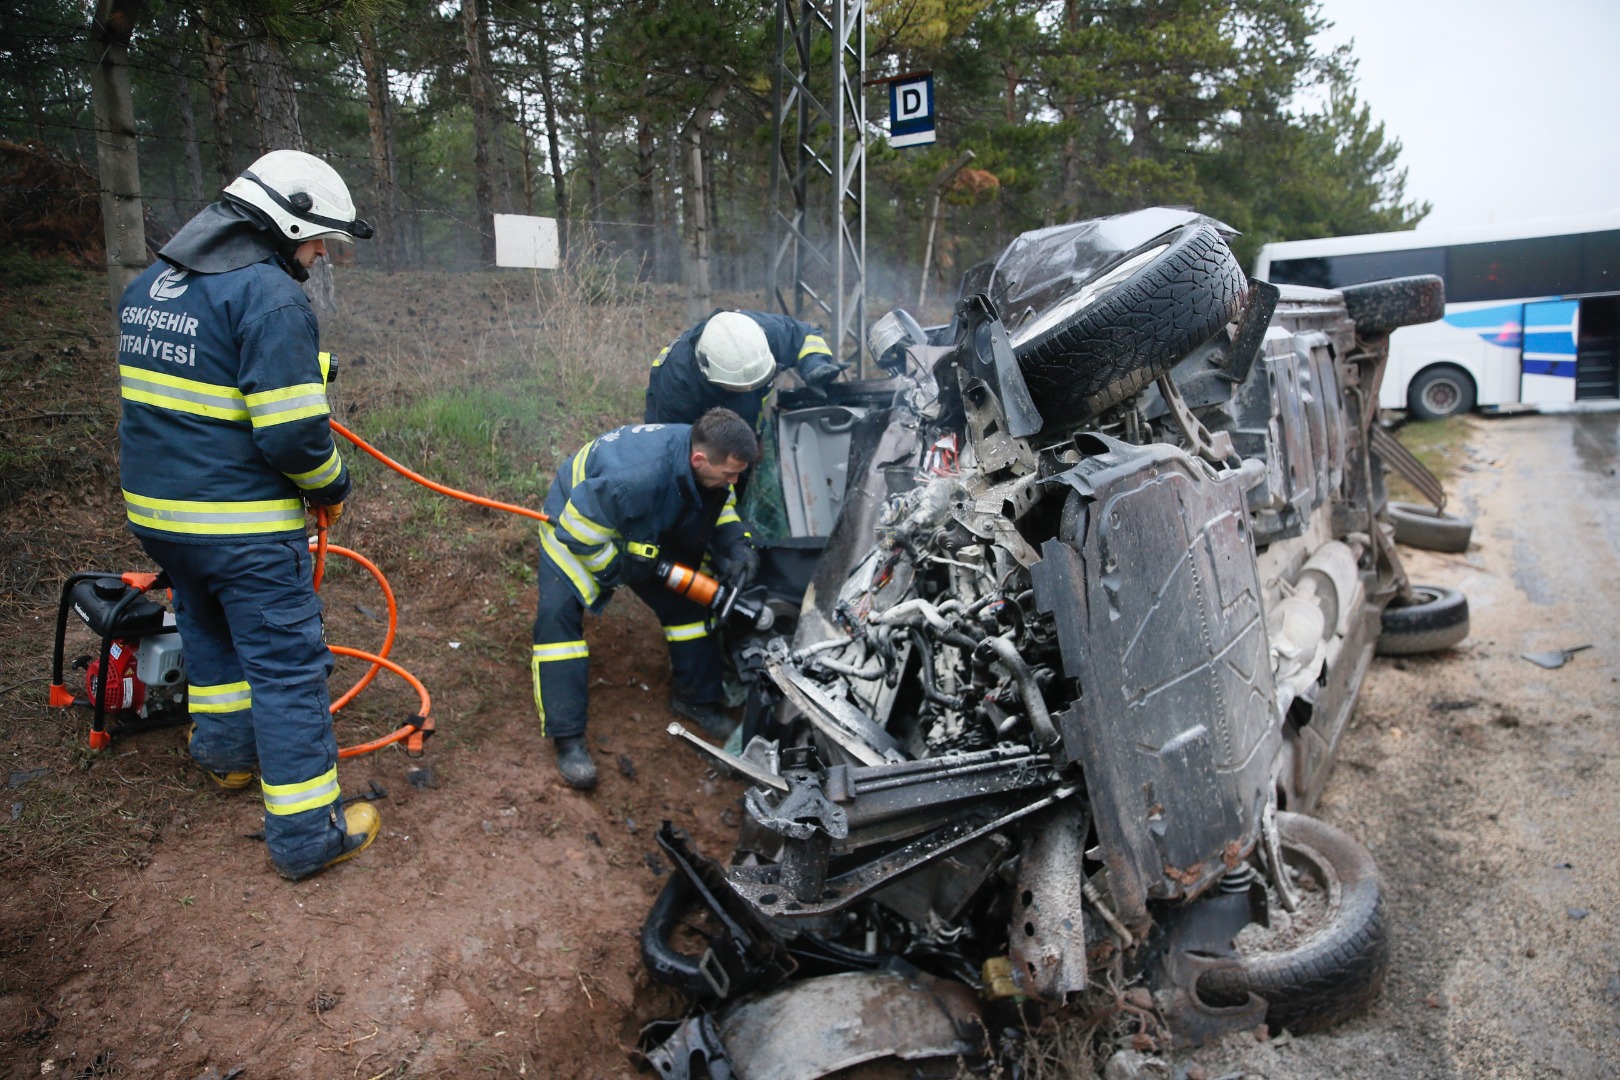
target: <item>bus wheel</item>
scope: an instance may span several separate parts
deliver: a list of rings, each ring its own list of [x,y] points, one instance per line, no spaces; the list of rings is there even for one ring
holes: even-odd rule
[[[1413,417],[1420,420],[1435,420],[1468,412],[1473,408],[1476,398],[1473,379],[1465,370],[1451,365],[1438,365],[1424,370],[1410,382],[1408,390],[1408,409]]]
[[[1031,392],[1049,428],[1081,423],[1135,394],[1221,330],[1239,312],[1248,297],[1247,280],[1238,261],[1214,227],[1190,224],[1136,253],[1101,276],[1083,284],[1014,334],[1014,351]]]

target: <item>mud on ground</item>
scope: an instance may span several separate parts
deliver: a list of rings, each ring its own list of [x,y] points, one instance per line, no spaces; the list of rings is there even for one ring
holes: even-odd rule
[[[426,754],[439,786],[419,791],[405,779],[415,763],[396,747],[341,763],[346,795],[381,785],[382,836],[361,857],[298,885],[275,877],[259,839],[263,808],[254,794],[224,795],[187,761],[181,727],[122,736],[102,755],[85,751],[86,718],[44,705],[57,586],[73,570],[147,568],[122,526],[116,472],[117,369],[103,325],[99,279],[65,272],[20,305],[4,304],[10,345],[1,356],[0,452],[14,479],[0,493],[9,522],[0,613],[0,745],[9,784],[0,832],[0,1076],[194,1076],[241,1066],[245,1077],[623,1076],[641,1024],[680,1012],[679,997],[646,979],[636,933],[668,871],[652,835],[668,819],[710,851],[730,849],[740,787],[708,775],[692,753],[674,751],[666,734],[667,660],[657,620],[628,593],[587,626],[594,659],[590,740],[603,780],[590,796],[563,787],[537,730],[527,665],[535,541],[528,523],[457,504],[426,509],[385,480],[355,494],[334,539],[378,560],[400,599],[400,633],[392,654],[430,688],[438,730]],[[351,321],[348,355],[419,346],[420,318],[394,333],[374,313],[389,302],[434,321],[445,365],[477,364],[488,327],[461,334],[457,312],[485,310],[484,295],[446,295],[447,274],[429,283],[354,277],[368,319]],[[323,592],[330,641],[375,649],[386,605],[365,573],[337,566]],[[344,745],[384,733],[416,710],[414,696],[386,675],[337,722]],[[346,399],[364,403],[371,391],[364,365],[344,373]],[[342,660],[332,686],[346,688],[365,666]],[[657,335],[678,331],[678,304],[668,302]],[[76,626],[66,655],[89,652],[94,641]],[[327,322],[327,341],[345,342],[343,316]]]

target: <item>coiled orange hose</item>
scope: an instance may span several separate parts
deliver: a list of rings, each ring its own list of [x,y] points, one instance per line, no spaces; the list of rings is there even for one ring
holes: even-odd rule
[[[328,542],[328,516],[325,508],[316,508],[317,531],[310,544],[314,557],[312,577],[314,590],[318,591],[323,581],[326,556],[330,553],[346,557],[364,567],[374,578],[386,598],[388,613],[386,636],[379,652],[375,654],[344,646],[328,646],[334,654],[368,661],[371,666],[363,676],[330,706],[334,714],[352,701],[385,668],[403,679],[417,692],[421,706],[419,715],[390,734],[369,742],[339,749],[339,758],[351,758],[404,740],[412,756],[421,754],[426,737],[434,730],[430,713],[431,697],[424,685],[411,672],[387,658],[397,635],[398,610],[395,596],[385,576],[377,565],[358,552]],[[386,466],[413,481],[438,493],[489,508],[541,521],[549,521],[548,516],[538,511],[461,491],[427,479],[378,450],[336,421],[331,421],[331,429]]]

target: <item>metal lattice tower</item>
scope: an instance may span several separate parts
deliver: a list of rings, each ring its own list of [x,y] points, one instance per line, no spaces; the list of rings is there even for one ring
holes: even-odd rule
[[[771,185],[772,252],[767,281],[771,298],[782,312],[823,326],[835,357],[861,357],[858,370],[864,374],[866,117],[864,85],[866,56],[864,0],[778,0],[776,78]]]

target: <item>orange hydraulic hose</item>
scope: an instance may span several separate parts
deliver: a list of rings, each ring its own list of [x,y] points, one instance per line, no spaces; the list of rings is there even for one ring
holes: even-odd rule
[[[385,668],[400,676],[417,691],[421,706],[419,715],[384,737],[354,746],[339,748],[339,758],[353,757],[405,740],[412,756],[421,754],[426,735],[433,730],[430,695],[423,684],[407,670],[386,658],[396,638],[398,611],[395,596],[385,576],[373,562],[351,549],[327,543],[327,525],[325,512],[317,514],[317,535],[310,542],[316,556],[313,577],[317,589],[322,578],[326,553],[334,553],[349,558],[366,568],[377,582],[387,600],[388,618],[385,640],[378,655],[339,645],[328,646],[333,653],[369,661],[372,666],[355,684],[330,706],[334,714],[350,702]]]
[[[389,583],[378,566],[366,557],[348,548],[337,545],[328,545],[326,549],[329,553],[343,556],[359,564],[369,571],[379,586],[386,600],[388,614],[385,640],[376,655],[381,658],[388,658],[397,633],[397,602]],[[384,665],[374,661],[366,674],[332,704],[331,709],[335,713],[346,705],[375,678]],[[317,562],[322,558],[317,551]]]
[[[433,731],[430,696],[424,685],[410,672],[387,658],[396,637],[398,612],[395,596],[385,576],[373,562],[353,550],[328,543],[328,516],[325,508],[316,508],[317,533],[310,543],[315,556],[312,576],[314,590],[319,590],[323,580],[326,555],[330,552],[349,558],[367,569],[381,588],[388,605],[387,633],[379,653],[374,654],[343,646],[329,646],[333,653],[369,661],[372,666],[355,684],[331,705],[334,714],[348,704],[385,668],[398,675],[415,689],[420,699],[421,710],[418,716],[387,736],[365,743],[339,749],[339,758],[354,757],[405,740],[409,754],[421,754],[426,735]],[[331,429],[389,468],[435,492],[478,505],[546,522],[551,519],[544,513],[465,492],[431,481],[384,454],[336,421],[331,421]]]
[[[542,512],[461,491],[435,482],[424,477],[384,454],[334,420],[330,422],[332,429],[372,457],[402,475],[438,493],[489,508],[531,518],[543,522],[550,518]]]
[[[329,524],[327,507],[316,507],[314,513],[317,525],[317,537],[314,549],[315,555],[312,580],[313,590],[318,592],[323,581],[325,557],[328,545],[327,536]]]
[[[375,666],[385,667],[405,680],[418,693],[421,710],[415,722],[408,722],[393,732],[376,740],[339,749],[339,758],[348,758],[371,752],[400,741],[409,739],[408,747],[414,753],[420,753],[421,736],[433,729],[430,717],[431,699],[425,687],[415,676],[391,660],[356,649],[334,645],[329,647],[333,653],[369,661]]]

